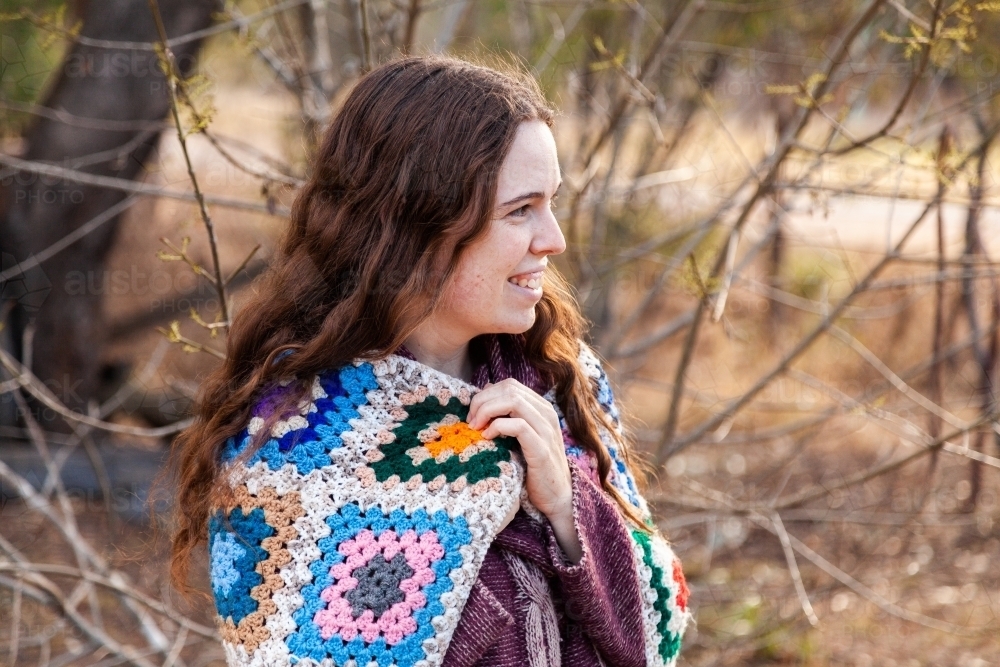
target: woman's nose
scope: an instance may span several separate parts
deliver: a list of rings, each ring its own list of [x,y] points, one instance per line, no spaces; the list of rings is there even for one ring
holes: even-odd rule
[[[559,254],[565,251],[566,247],[566,241],[558,222],[553,212],[549,209],[546,214],[540,220],[540,227],[533,240],[532,249],[533,254],[540,255]]]

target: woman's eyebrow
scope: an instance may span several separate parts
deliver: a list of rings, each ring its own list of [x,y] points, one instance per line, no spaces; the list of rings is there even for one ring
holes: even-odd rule
[[[544,193],[536,191],[520,195],[499,205],[500,208],[505,207],[523,200],[544,196]],[[563,182],[561,179],[555,191],[558,192]]]

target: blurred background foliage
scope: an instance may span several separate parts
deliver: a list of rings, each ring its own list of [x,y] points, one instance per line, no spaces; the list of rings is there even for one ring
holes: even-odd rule
[[[25,103],[34,103],[42,97],[46,84],[58,69],[66,47],[66,41],[59,39],[58,33],[30,21],[24,20],[21,11],[25,4],[18,0],[1,0],[0,5],[0,19],[2,27],[0,49],[0,90],[4,99]],[[68,5],[58,0],[39,0],[34,4],[33,11],[46,20],[65,29],[72,27],[65,24]],[[15,137],[21,134],[31,116],[2,108],[0,112],[0,129],[5,137]]]
[[[610,371],[637,450],[649,467],[647,495],[687,569],[698,624],[686,636],[681,665],[985,666],[999,663],[1000,537],[998,389],[1000,312],[995,144],[1000,73],[998,2],[961,0],[697,0],[679,1],[321,0],[161,1],[170,17],[200,4],[203,36],[172,75],[179,90],[180,139],[158,74],[142,73],[152,112],[131,116],[125,88],[103,106],[67,73],[71,58],[140,53],[119,42],[158,40],[148,25],[131,36],[88,3],[0,1],[0,179],[5,225],[42,243],[17,245],[0,233],[5,327],[3,393],[16,402],[0,418],[3,507],[0,537],[0,608],[17,611],[0,622],[0,660],[12,664],[223,664],[206,605],[177,600],[165,584],[163,528],[143,523],[148,482],[173,434],[183,426],[200,377],[224,354],[224,303],[233,310],[271,255],[323,128],[357,78],[375,64],[403,53],[444,52],[474,59],[516,62],[534,73],[560,113],[554,129],[566,184],[557,208],[569,249],[554,262],[572,281]],[[37,311],[27,307],[29,266],[39,267],[51,290],[81,289],[92,301],[46,298]],[[94,216],[121,204],[123,211],[98,224],[114,233],[88,246]],[[70,145],[59,132],[75,121],[75,138],[109,134],[106,146]],[[210,203],[204,214],[192,203],[188,161]],[[94,122],[156,123],[125,137]],[[59,353],[59,341],[96,361],[85,369]],[[53,404],[91,415],[92,422],[59,418]],[[114,0],[114,10],[145,11],[147,0]],[[62,194],[65,208],[22,205]],[[96,192],[119,191],[119,199],[94,208]],[[80,104],[61,122],[55,99]],[[30,153],[47,141],[47,158]]]

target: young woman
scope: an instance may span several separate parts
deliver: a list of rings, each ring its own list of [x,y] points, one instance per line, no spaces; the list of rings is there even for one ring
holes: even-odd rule
[[[552,127],[554,114],[531,76],[440,56],[404,58],[382,65],[359,80],[325,134],[311,178],[293,205],[291,224],[271,269],[233,320],[226,361],[204,382],[196,423],[176,441],[174,458],[179,485],[171,575],[185,588],[190,553],[207,539],[217,620],[230,665],[569,666],[673,665],[687,620],[687,590],[678,560],[656,530],[634,479],[628,448],[608,381],[599,360],[583,341],[584,322],[566,284],[548,260],[566,247],[551,208],[561,181]]]

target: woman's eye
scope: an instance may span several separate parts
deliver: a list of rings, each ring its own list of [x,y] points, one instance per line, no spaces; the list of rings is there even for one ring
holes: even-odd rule
[[[512,211],[508,215],[511,217],[522,217],[526,216],[528,211],[532,205],[530,204],[526,204],[521,207]],[[558,197],[554,196],[550,201],[550,208],[555,209],[556,207],[556,201]]]

